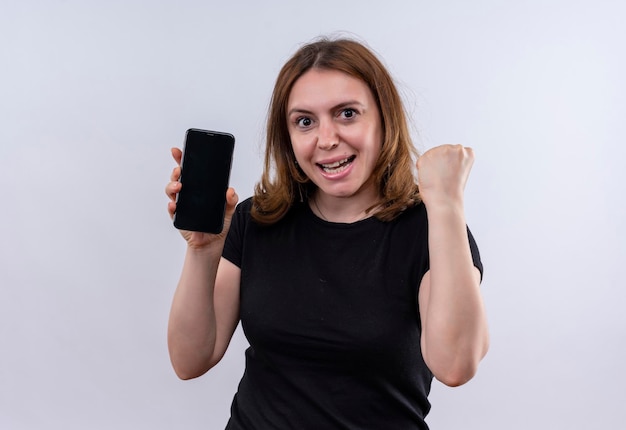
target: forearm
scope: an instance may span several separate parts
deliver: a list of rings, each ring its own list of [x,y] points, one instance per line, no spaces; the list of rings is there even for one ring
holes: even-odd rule
[[[216,323],[214,297],[214,291],[216,275],[220,259],[221,247],[214,249],[198,250],[188,248],[179,282],[175,292],[170,313],[168,329],[168,345],[171,361],[178,376],[184,379],[188,379],[203,374],[213,365],[212,360],[214,353],[216,341]]]
[[[469,242],[462,201],[433,205],[428,208],[430,266],[428,296],[424,305],[425,311],[422,342],[425,358],[434,374],[445,383],[452,385],[459,385],[470,379],[474,374],[478,364],[488,349],[488,333],[485,312],[479,285],[480,281],[478,272],[473,263]]]

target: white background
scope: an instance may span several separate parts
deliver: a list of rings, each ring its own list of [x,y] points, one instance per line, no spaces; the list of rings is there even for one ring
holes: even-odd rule
[[[225,359],[208,374],[194,381],[178,381],[170,367],[166,346],[166,318],[186,247],[167,216],[164,189],[173,166],[169,147],[182,145],[185,129],[195,127],[229,131],[238,138],[231,183],[242,198],[249,196],[260,174],[265,114],[276,73],[297,47],[319,35],[344,31],[366,41],[380,55],[396,79],[411,113],[416,144],[421,151],[442,143],[460,143],[474,147],[477,157],[467,190],[467,219],[479,244],[486,270],[482,287],[489,315],[493,344],[474,381],[454,390],[435,382],[431,396],[433,408],[428,420],[432,429],[623,429],[626,350],[625,292],[624,122],[626,115],[626,4],[621,1],[313,1],[0,1],[0,429],[223,429],[242,369],[245,338],[238,332]]]

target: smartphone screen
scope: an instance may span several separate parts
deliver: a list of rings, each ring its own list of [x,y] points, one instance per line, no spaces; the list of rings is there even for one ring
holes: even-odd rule
[[[235,140],[233,135],[220,132],[196,129],[188,129],[186,135],[181,170],[180,182],[182,186],[177,198],[177,205],[174,217],[174,226],[179,229],[217,234],[222,232],[226,202],[225,194],[228,186]]]

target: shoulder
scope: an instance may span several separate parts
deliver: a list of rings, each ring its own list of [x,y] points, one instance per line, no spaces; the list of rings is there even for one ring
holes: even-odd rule
[[[252,218],[251,214],[255,203],[254,201],[254,197],[249,197],[237,204],[235,212],[236,216],[242,216]],[[287,218],[291,215],[296,214],[301,214],[303,211],[304,203],[293,203],[289,208],[284,217],[281,218],[275,222],[276,223],[280,222],[283,218]]]
[[[428,239],[428,220],[425,205],[421,202],[407,208],[391,221],[381,222],[382,227],[388,236],[394,252],[404,253],[407,255],[427,255]]]
[[[293,204],[284,216],[272,223],[266,224],[260,223],[256,220],[254,212],[255,204],[254,197],[248,197],[237,205],[232,219],[231,228],[233,228],[242,235],[248,231],[263,232],[267,234],[294,224],[295,220],[300,220],[299,224],[306,218],[306,211],[303,204],[299,203]]]
[[[415,204],[405,209],[396,217],[387,223],[394,225],[402,225],[400,226],[409,225],[422,225],[427,226],[427,215],[426,208],[422,201]]]
[[[234,212],[232,217],[230,230],[228,235],[233,235],[233,230],[239,233],[246,229],[247,225],[251,222],[251,218],[252,198],[249,197],[238,204]]]
[[[241,214],[250,214],[252,207],[253,202],[253,198],[252,197],[248,197],[237,205],[236,212],[236,213]]]

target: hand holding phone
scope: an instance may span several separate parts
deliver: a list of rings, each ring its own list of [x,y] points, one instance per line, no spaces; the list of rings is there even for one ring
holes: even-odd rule
[[[231,134],[213,131],[197,129],[188,129],[186,136],[179,180],[181,185],[176,202],[176,210],[174,214],[174,226],[181,230],[218,234],[223,230],[226,205],[226,194],[230,175],[235,139]]]

